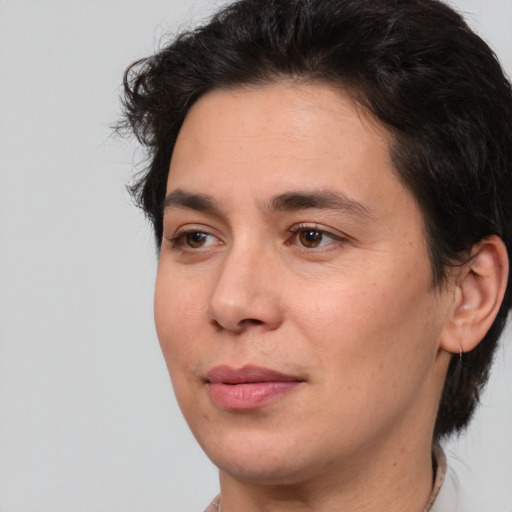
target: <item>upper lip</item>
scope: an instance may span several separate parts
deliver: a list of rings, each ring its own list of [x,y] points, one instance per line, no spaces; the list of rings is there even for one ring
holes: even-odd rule
[[[245,366],[237,369],[225,365],[221,365],[213,368],[206,373],[206,382],[211,383],[236,384],[266,382],[287,382],[302,381],[305,380],[295,375],[289,375],[271,369],[250,365]]]

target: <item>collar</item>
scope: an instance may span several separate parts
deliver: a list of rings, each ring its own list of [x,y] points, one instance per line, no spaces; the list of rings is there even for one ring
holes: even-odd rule
[[[435,512],[434,506],[445,480],[447,469],[447,463],[445,454],[440,445],[436,443],[433,447],[432,452],[432,456],[434,472],[434,482],[432,492],[424,512]]]

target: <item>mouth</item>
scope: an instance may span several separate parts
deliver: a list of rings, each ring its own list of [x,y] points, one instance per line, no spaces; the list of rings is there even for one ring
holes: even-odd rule
[[[206,383],[210,398],[215,405],[222,409],[234,411],[241,411],[255,409],[265,406],[286,395],[306,381],[301,377],[284,374],[270,369],[254,366],[245,366],[239,369],[234,369],[227,366],[216,366],[206,374]]]

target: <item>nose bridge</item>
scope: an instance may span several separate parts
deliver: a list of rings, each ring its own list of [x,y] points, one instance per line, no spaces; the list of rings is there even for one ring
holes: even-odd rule
[[[213,288],[210,299],[208,315],[210,320],[222,328],[234,332],[238,332],[251,325],[262,325],[269,329],[275,329],[280,321],[280,310],[275,283],[272,283],[273,268],[277,263],[268,248],[249,240],[240,239],[228,250],[219,270],[217,279]]]

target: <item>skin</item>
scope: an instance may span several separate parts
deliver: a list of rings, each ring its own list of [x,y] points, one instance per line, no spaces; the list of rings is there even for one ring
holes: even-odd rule
[[[422,511],[432,490],[431,443],[435,414],[450,355],[441,348],[457,296],[454,286],[433,287],[422,216],[410,192],[401,184],[389,157],[390,134],[342,92],[326,85],[281,82],[260,87],[213,91],[198,100],[184,122],[171,161],[167,187],[168,197],[155,294],[155,317],[157,332],[180,407],[198,442],[220,470],[222,512],[332,510]],[[213,367],[224,364],[237,369],[250,364],[300,377],[300,384],[261,407],[240,411],[224,410],[212,401],[205,375]],[[343,204],[283,204],[282,195],[327,192],[344,198]],[[190,194],[208,194],[208,205],[191,202]]]

